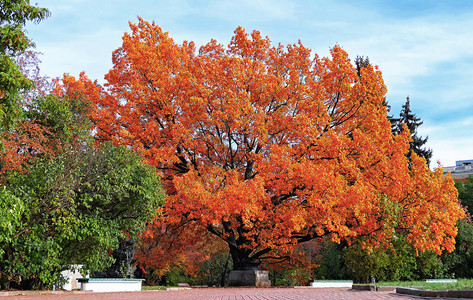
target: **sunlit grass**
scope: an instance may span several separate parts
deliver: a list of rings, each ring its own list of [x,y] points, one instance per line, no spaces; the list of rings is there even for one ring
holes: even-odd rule
[[[172,286],[142,286],[142,290],[165,290],[170,287]]]
[[[437,282],[415,281],[404,281],[382,282],[376,283],[376,285],[383,286],[395,286],[410,287],[414,287],[429,290],[458,290],[473,289],[473,279],[458,279],[458,282]]]

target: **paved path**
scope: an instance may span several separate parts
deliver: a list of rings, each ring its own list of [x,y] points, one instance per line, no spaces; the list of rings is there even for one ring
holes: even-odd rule
[[[33,295],[23,296],[19,295],[10,297],[0,297],[4,299],[22,300],[106,300],[104,299],[124,300],[128,299],[135,300],[240,300],[306,300],[310,299],[321,300],[335,299],[362,300],[389,299],[393,300],[422,299],[429,299],[412,296],[396,294],[395,292],[381,292],[355,291],[344,288],[204,288],[200,289],[180,290],[154,291],[129,292],[111,293],[88,293],[84,294],[72,293],[68,293],[56,295]]]

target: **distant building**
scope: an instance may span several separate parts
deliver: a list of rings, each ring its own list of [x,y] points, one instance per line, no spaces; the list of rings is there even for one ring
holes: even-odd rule
[[[456,165],[455,166],[443,167],[443,173],[445,176],[449,172],[450,172],[453,179],[456,180],[466,180],[472,173],[473,175],[473,159],[469,160],[462,160],[456,161]]]

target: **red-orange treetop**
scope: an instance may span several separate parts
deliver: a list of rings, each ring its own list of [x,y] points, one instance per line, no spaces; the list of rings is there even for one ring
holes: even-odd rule
[[[364,67],[358,75],[346,52],[338,46],[331,48],[330,57],[319,58],[301,44],[272,46],[270,40],[262,37],[257,30],[248,35],[241,27],[237,28],[229,46],[225,47],[213,40],[196,52],[192,41],[178,45],[161,28],[140,19],[138,24],[130,24],[131,32],[123,37],[123,46],[113,53],[113,67],[106,76],[107,83],[104,88],[82,76],[81,80],[96,108],[94,119],[98,138],[131,146],[144,156],[147,162],[160,169],[168,194],[163,221],[172,224],[191,220],[223,239],[230,247],[236,268],[243,267],[274,250],[290,251],[294,244],[329,234],[333,240],[350,239],[362,235],[369,235],[374,243],[388,240],[400,229],[418,249],[452,250],[456,233],[455,222],[463,216],[452,180],[430,171],[423,160],[415,156],[410,169],[405,155],[408,150],[409,132],[393,137],[383,104],[386,90],[380,71],[370,66]]]

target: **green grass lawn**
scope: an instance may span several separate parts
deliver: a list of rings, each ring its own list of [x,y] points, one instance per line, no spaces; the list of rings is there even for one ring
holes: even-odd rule
[[[171,287],[169,286],[142,286],[142,290],[167,290],[165,289]]]
[[[456,282],[436,283],[432,283],[423,281],[401,281],[383,282],[379,282],[375,285],[382,286],[393,286],[412,287],[429,290],[458,290],[473,289],[473,279],[458,279],[458,281]],[[174,287],[176,286],[142,286],[142,290],[166,290],[166,288]]]
[[[381,282],[375,284],[381,286],[392,286],[413,287],[420,288],[430,290],[456,290],[473,289],[473,279],[458,279],[458,282],[435,283],[431,283],[423,281],[403,281],[385,282]]]

